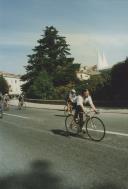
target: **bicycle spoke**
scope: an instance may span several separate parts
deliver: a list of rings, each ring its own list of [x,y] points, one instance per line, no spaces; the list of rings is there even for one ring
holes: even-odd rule
[[[75,133],[75,135],[78,131],[78,126],[74,120],[74,118],[71,114],[70,116],[67,116],[65,122],[66,129],[68,132]]]
[[[86,126],[87,128],[87,133],[88,135],[92,140],[99,141],[103,139],[105,135],[105,127],[103,123],[100,119],[96,117],[93,117],[89,119]]]

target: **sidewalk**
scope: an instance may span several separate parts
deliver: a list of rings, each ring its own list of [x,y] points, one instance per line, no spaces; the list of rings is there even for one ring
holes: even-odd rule
[[[26,107],[33,108],[44,109],[59,110],[63,110],[64,109],[64,105],[60,105],[46,104],[33,103],[29,102],[25,102],[26,106]],[[18,100],[11,100],[9,103],[9,104],[14,106],[18,106]]]
[[[26,107],[31,108],[44,109],[59,110],[64,110],[64,105],[59,105],[47,104],[43,104],[35,103],[25,102],[26,106]],[[114,108],[110,108],[98,107],[100,108],[96,107],[101,111],[99,112],[106,113],[113,113],[124,114],[128,114],[128,109]],[[17,106],[18,104],[18,100],[12,100],[8,103],[13,106]]]

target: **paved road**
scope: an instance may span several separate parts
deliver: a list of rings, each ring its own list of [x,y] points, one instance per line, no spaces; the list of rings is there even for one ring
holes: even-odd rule
[[[103,141],[98,143],[90,140],[74,137],[65,137],[64,118],[62,111],[53,110],[28,108],[21,111],[16,110],[13,106],[10,111],[6,112],[3,119],[0,120],[0,189],[52,189],[50,188],[57,189],[128,189],[128,114],[112,113],[110,110],[105,113],[101,113],[100,117],[101,117],[106,125],[107,131],[108,133]]]

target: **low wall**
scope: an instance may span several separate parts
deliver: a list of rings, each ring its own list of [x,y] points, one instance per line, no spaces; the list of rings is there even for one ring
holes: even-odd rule
[[[64,105],[65,103],[65,101],[63,100],[49,100],[35,99],[27,99],[26,97],[25,101],[28,102],[36,103],[43,104],[51,104],[60,105]]]
[[[117,107],[124,108],[128,108],[128,101],[94,101],[94,103],[96,106],[103,107],[116,107],[119,108]]]
[[[128,101],[94,101],[94,104],[99,107],[115,107],[128,108]],[[65,101],[63,100],[49,100],[35,99],[27,99],[26,97],[25,101],[28,102],[43,104],[49,104],[60,105],[64,105],[65,103]]]

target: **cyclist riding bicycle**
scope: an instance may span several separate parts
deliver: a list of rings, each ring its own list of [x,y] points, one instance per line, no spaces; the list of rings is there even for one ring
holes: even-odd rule
[[[0,110],[2,116],[3,110],[3,96],[1,92],[0,93]]]
[[[3,98],[4,102],[4,109],[8,109],[9,107],[9,103],[8,105],[9,99],[9,95],[6,93]]]
[[[69,93],[67,100],[67,110],[70,115],[72,113],[72,109],[75,109],[76,107],[76,98],[77,100],[76,92],[73,88]]]
[[[85,107],[83,106],[87,103],[89,103],[89,104],[91,107],[93,111],[97,113],[97,111],[95,105],[94,105],[88,89],[84,89],[81,93],[81,94],[77,96],[76,103],[76,108],[74,118],[77,122],[77,120],[79,116],[80,124],[79,122],[80,126],[80,131],[82,131],[83,125],[84,121],[83,123],[83,114],[85,111]]]
[[[22,106],[23,106],[24,102],[24,95],[22,94],[20,94],[18,98],[19,101],[18,106],[20,110]]]

